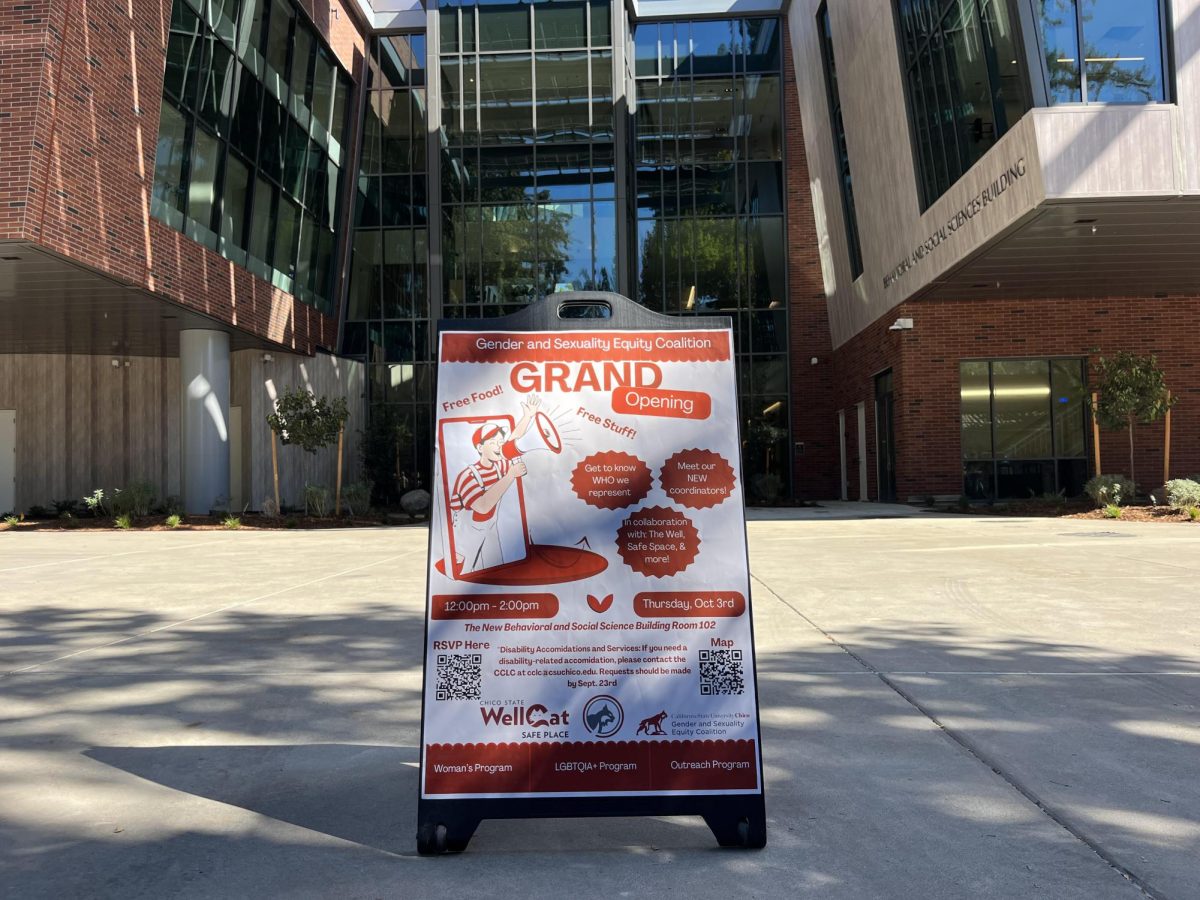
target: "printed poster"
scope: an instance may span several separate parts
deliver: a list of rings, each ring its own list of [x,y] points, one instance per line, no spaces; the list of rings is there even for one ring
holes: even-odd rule
[[[423,721],[422,798],[751,794],[762,789],[731,330],[700,329],[687,331],[443,332],[440,337]]]

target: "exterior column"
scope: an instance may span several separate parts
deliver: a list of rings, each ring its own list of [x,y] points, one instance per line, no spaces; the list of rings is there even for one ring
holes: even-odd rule
[[[204,514],[228,501],[230,486],[229,400],[230,396],[230,342],[228,333],[214,330],[189,329],[180,331],[181,440],[181,481],[185,511],[190,514]]]

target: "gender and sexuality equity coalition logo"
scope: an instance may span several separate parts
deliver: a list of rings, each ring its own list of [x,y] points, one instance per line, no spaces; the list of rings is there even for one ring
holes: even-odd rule
[[[623,725],[624,713],[622,706],[613,696],[601,694],[595,696],[588,700],[583,709],[584,725],[588,732],[598,738],[607,738],[616,734]]]

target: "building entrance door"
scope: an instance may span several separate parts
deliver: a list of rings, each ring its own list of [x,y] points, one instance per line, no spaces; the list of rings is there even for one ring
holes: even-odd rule
[[[881,502],[896,502],[896,494],[893,374],[890,370],[877,376],[875,382],[876,427],[879,486],[879,498]]]
[[[16,437],[15,410],[0,410],[0,514],[16,513],[15,502],[16,448]]]

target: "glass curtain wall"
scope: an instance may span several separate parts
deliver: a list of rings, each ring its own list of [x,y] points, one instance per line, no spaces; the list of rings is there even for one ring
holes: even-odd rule
[[[377,36],[371,42],[353,225],[354,229],[342,353],[368,362],[369,421],[364,443],[367,474],[374,486],[376,503],[393,504],[405,490],[427,487],[433,376],[431,307],[427,281],[428,225],[426,142],[428,129],[426,78],[426,43],[424,34]]]
[[[1081,495],[1087,476],[1087,401],[1085,359],[968,360],[960,364],[960,393],[965,495],[973,499],[1027,499],[1060,492],[1067,496]]]
[[[288,0],[174,0],[171,17],[152,197],[152,215],[327,314],[334,312],[336,257],[335,225],[339,215],[351,81],[305,19]]]
[[[444,315],[451,318],[508,314],[544,294],[570,290],[617,290],[617,278],[612,30],[608,0],[554,0],[550,2],[460,2],[445,0],[440,4],[441,176]]]
[[[904,71],[923,208],[929,206],[976,163],[1031,106],[1023,65],[1023,54],[1008,0],[896,0]]]
[[[634,157],[637,211],[635,295],[652,310],[679,315],[730,314],[736,334],[745,480],[750,500],[766,503],[790,492],[786,253],[783,194],[780,20],[773,18],[638,23],[634,35],[635,99]]]
[[[1166,98],[1163,16],[1161,0],[1039,0],[1041,34],[1046,63],[1047,93],[1051,104],[1089,102],[1130,103],[1163,102]],[[1079,53],[1082,40],[1082,65]]]
[[[853,184],[838,82],[832,35],[827,4],[822,3],[817,15],[817,24],[821,47],[835,151],[837,157],[848,254],[850,260],[852,277],[857,278],[863,273],[863,263],[857,217],[853,191]]]

